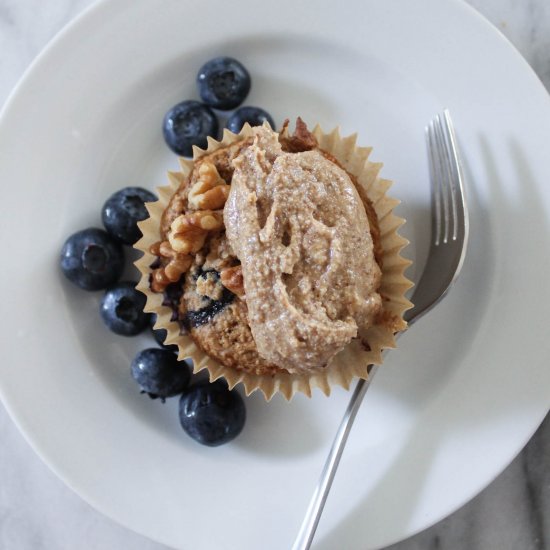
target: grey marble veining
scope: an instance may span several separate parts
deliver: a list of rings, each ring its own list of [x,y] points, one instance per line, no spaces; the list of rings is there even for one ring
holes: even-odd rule
[[[474,7],[498,28],[516,47],[532,67],[549,90],[550,88],[550,3],[546,0],[469,0],[468,3]]]
[[[17,82],[24,71],[48,42],[59,30],[92,2],[88,0],[56,0],[44,2],[33,0],[1,0],[0,5],[0,50],[2,54],[0,58],[0,102],[3,103],[5,97]]]
[[[168,550],[165,546],[157,544],[123,528],[95,511],[59,481],[39,459],[24,440],[2,406],[0,407],[0,550],[126,550]],[[388,548],[394,550],[550,550],[550,416],[548,416],[528,445],[506,470],[485,490],[465,506],[430,529]],[[91,0],[0,0],[0,106],[4,102],[24,71],[49,40],[73,17],[91,4]],[[470,4],[488,18],[519,50],[550,91],[550,2],[546,0],[469,0]]]
[[[387,548],[389,550],[550,550],[550,415],[544,422],[524,450],[494,482],[469,503],[443,521],[421,533],[405,541]]]

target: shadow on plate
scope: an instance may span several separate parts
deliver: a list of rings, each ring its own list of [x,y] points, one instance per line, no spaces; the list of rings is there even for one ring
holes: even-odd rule
[[[317,411],[304,395],[297,395],[288,403],[282,396],[277,395],[268,403],[259,392],[255,392],[246,399],[247,411],[247,424],[243,432],[234,443],[247,452],[283,459],[299,457],[316,451],[323,442],[321,431],[316,422],[321,422]]]
[[[373,385],[376,389],[401,407],[417,409],[430,401],[445,384],[467,354],[469,348],[475,337],[489,298],[494,267],[493,252],[487,209],[480,202],[474,184],[470,183],[467,187],[467,196],[469,205],[471,233],[475,240],[470,243],[463,270],[454,288],[436,308],[399,338],[396,349],[388,353]],[[403,214],[413,227],[414,234],[408,237],[418,243],[426,243],[426,247],[416,244],[414,261],[422,262],[422,266],[416,266],[414,283],[418,283],[427,257],[430,226],[424,222],[431,217],[429,208],[422,204],[408,204]],[[467,182],[473,181],[466,167]],[[475,293],[469,291],[473,288],[477,289]],[[407,256],[407,247],[403,253]]]
[[[432,418],[425,413],[424,421],[409,433],[406,441],[397,455],[374,486],[342,520],[322,538],[316,539],[316,547],[320,550],[331,550],[338,547],[351,549],[358,548],[361,540],[387,540],[392,537],[383,530],[390,528],[384,521],[384,515],[390,507],[393,525],[407,525],[415,514],[418,502],[425,489],[425,483],[439,450],[438,440],[452,438],[452,434],[471,430],[475,421],[475,429],[483,430],[494,424],[496,417],[513,416],[517,411],[528,410],[534,396],[526,392],[514,392],[514,400],[507,402],[510,406],[504,410],[503,399],[491,401],[491,396],[486,396],[490,404],[480,404],[479,399],[471,404],[467,398],[452,412],[450,425],[446,426],[444,432],[435,437],[429,427]],[[512,200],[501,187],[499,169],[489,145],[482,136],[479,143],[483,154],[491,202],[499,217],[493,223],[512,223],[527,213],[544,223],[544,230],[524,246],[532,247],[533,258],[542,251],[550,249],[550,230],[544,222],[546,218],[536,181],[529,167],[526,154],[517,142],[510,143],[510,157],[516,169],[515,179],[521,187],[521,198]],[[481,299],[483,306],[473,304],[479,311],[473,317],[479,319],[488,297],[482,297],[483,290],[490,294],[489,286],[494,275],[496,259],[489,244],[490,225],[486,210],[480,206],[473,182],[470,177],[469,198],[472,227],[472,239],[464,283],[476,284],[483,273],[488,274],[486,285],[481,287],[476,286],[476,300]],[[471,326],[458,326],[457,342],[468,342],[467,338],[475,337],[475,328],[479,326],[479,321]],[[399,381],[399,394],[406,400],[406,377]],[[453,512],[465,502],[458,502],[456,509],[444,510],[442,516],[433,518],[433,524]],[[471,303],[467,311],[460,311],[455,318],[469,321]],[[452,489],[456,481],[449,479],[449,484],[438,489],[443,493]],[[397,391],[391,384],[385,386],[384,391]],[[460,352],[461,346],[454,344],[453,355]],[[464,464],[464,468],[475,468],[476,464]],[[368,471],[368,463],[364,463],[363,469]],[[358,470],[357,483],[361,480]],[[452,307],[461,307],[457,302]]]

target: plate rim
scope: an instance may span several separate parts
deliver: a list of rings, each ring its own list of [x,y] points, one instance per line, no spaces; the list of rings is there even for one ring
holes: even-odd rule
[[[86,21],[91,14],[98,13],[103,9],[110,9],[111,5],[117,4],[117,0],[97,0],[82,11],[58,32],[49,42],[24,72],[22,76],[7,98],[0,112],[0,133],[2,133],[5,115],[10,111],[15,100],[33,74],[36,67],[41,65],[57,44],[62,42],[81,25]],[[59,478],[85,501],[102,514],[107,515],[96,503],[72,484],[71,480],[50,461],[47,455],[41,449],[36,447],[32,438],[25,428],[21,418],[13,408],[11,400],[4,392],[4,387],[0,382],[0,397],[10,417],[33,450],[41,459]],[[473,7],[462,0],[447,0],[448,3],[453,3],[469,10],[471,14],[481,20],[492,32],[496,31],[499,36],[515,54],[543,88],[545,87],[536,73],[511,42],[498,28],[491,23]],[[522,443],[521,450],[538,428],[548,412],[547,410],[542,415],[537,424]],[[138,532],[149,538],[147,532],[136,530],[136,526],[127,524],[118,518],[111,518],[133,531]],[[461,507],[475,495],[458,504],[455,508],[442,514],[438,521]],[[502,472],[501,468],[480,490],[481,490],[494,480]],[[430,526],[429,524],[410,533],[410,536]],[[507,464],[515,457],[511,456]],[[118,2],[121,6],[124,2]]]

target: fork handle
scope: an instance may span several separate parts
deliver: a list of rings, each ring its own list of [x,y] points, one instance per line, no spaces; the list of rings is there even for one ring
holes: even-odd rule
[[[292,550],[309,550],[315,534],[330,489],[352,426],[359,408],[372,380],[378,369],[378,365],[373,365],[371,369],[367,380],[362,379],[358,382],[342,419],[310,503]]]

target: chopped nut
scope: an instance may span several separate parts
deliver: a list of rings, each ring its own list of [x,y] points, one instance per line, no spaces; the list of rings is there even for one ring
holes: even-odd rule
[[[150,246],[149,251],[152,254],[156,256],[159,256],[160,254],[160,248],[161,242],[159,241]]]
[[[210,209],[214,210],[223,208],[227,199],[229,194],[230,186],[225,184],[224,185],[220,185],[212,189],[205,192],[197,198],[196,204],[199,205],[199,208]]]
[[[192,256],[176,254],[172,251],[173,256],[166,266],[154,270],[152,274],[151,289],[155,292],[163,292],[170,283],[177,282],[184,273],[188,271],[193,261]]]
[[[217,230],[223,228],[223,219],[220,213],[206,210],[178,216],[172,223],[168,238],[170,245],[175,252],[185,254],[190,254],[197,253],[204,245],[208,231]]]
[[[174,250],[168,241],[160,241],[150,246],[149,251],[159,257],[167,258],[170,260],[165,266],[154,269],[152,273],[151,288],[154,292],[163,292],[168,284],[178,281],[182,275],[189,269],[193,261],[192,257],[186,254],[181,254]]]
[[[223,218],[221,213],[208,210],[204,210],[178,216],[172,223],[171,230],[176,233],[183,233],[194,228],[199,228],[207,230],[221,229],[223,226]]]
[[[154,270],[152,274],[151,289],[155,292],[163,292],[168,284],[170,283],[169,279],[165,276],[164,268],[159,268]]]
[[[188,271],[193,262],[192,254],[198,253],[204,245],[208,232],[223,229],[223,220],[222,213],[209,210],[204,210],[181,215],[172,221],[167,241],[160,241],[151,245],[150,252],[154,255],[171,260],[165,266],[154,270],[151,285],[151,289],[156,292],[162,292],[169,283],[178,281],[183,273]]]
[[[214,164],[209,162],[203,162],[199,168],[199,177],[195,184],[191,187],[188,197],[188,203],[189,207],[195,210],[212,210],[221,209],[224,205],[227,199],[229,193],[230,187],[220,176]]]
[[[164,241],[160,243],[158,255],[160,255],[167,258],[172,258],[175,256],[175,252],[171,247],[169,242],[168,241]]]
[[[192,263],[192,258],[193,257],[189,256],[178,255],[173,259],[166,265],[164,269],[166,278],[171,282],[175,282],[179,280],[182,274],[188,271]]]
[[[220,278],[222,285],[235,294],[240,297],[244,297],[244,284],[242,271],[242,267],[243,266],[239,265],[234,267],[223,269],[220,274]]]
[[[170,233],[168,236],[171,247],[178,253],[187,254],[195,253],[203,247],[206,239],[207,231],[197,228],[193,228],[193,231],[189,231],[184,234],[180,233]]]
[[[208,231],[216,230],[221,228],[221,224],[219,219],[218,219],[213,215],[204,215],[198,222],[201,228]]]

